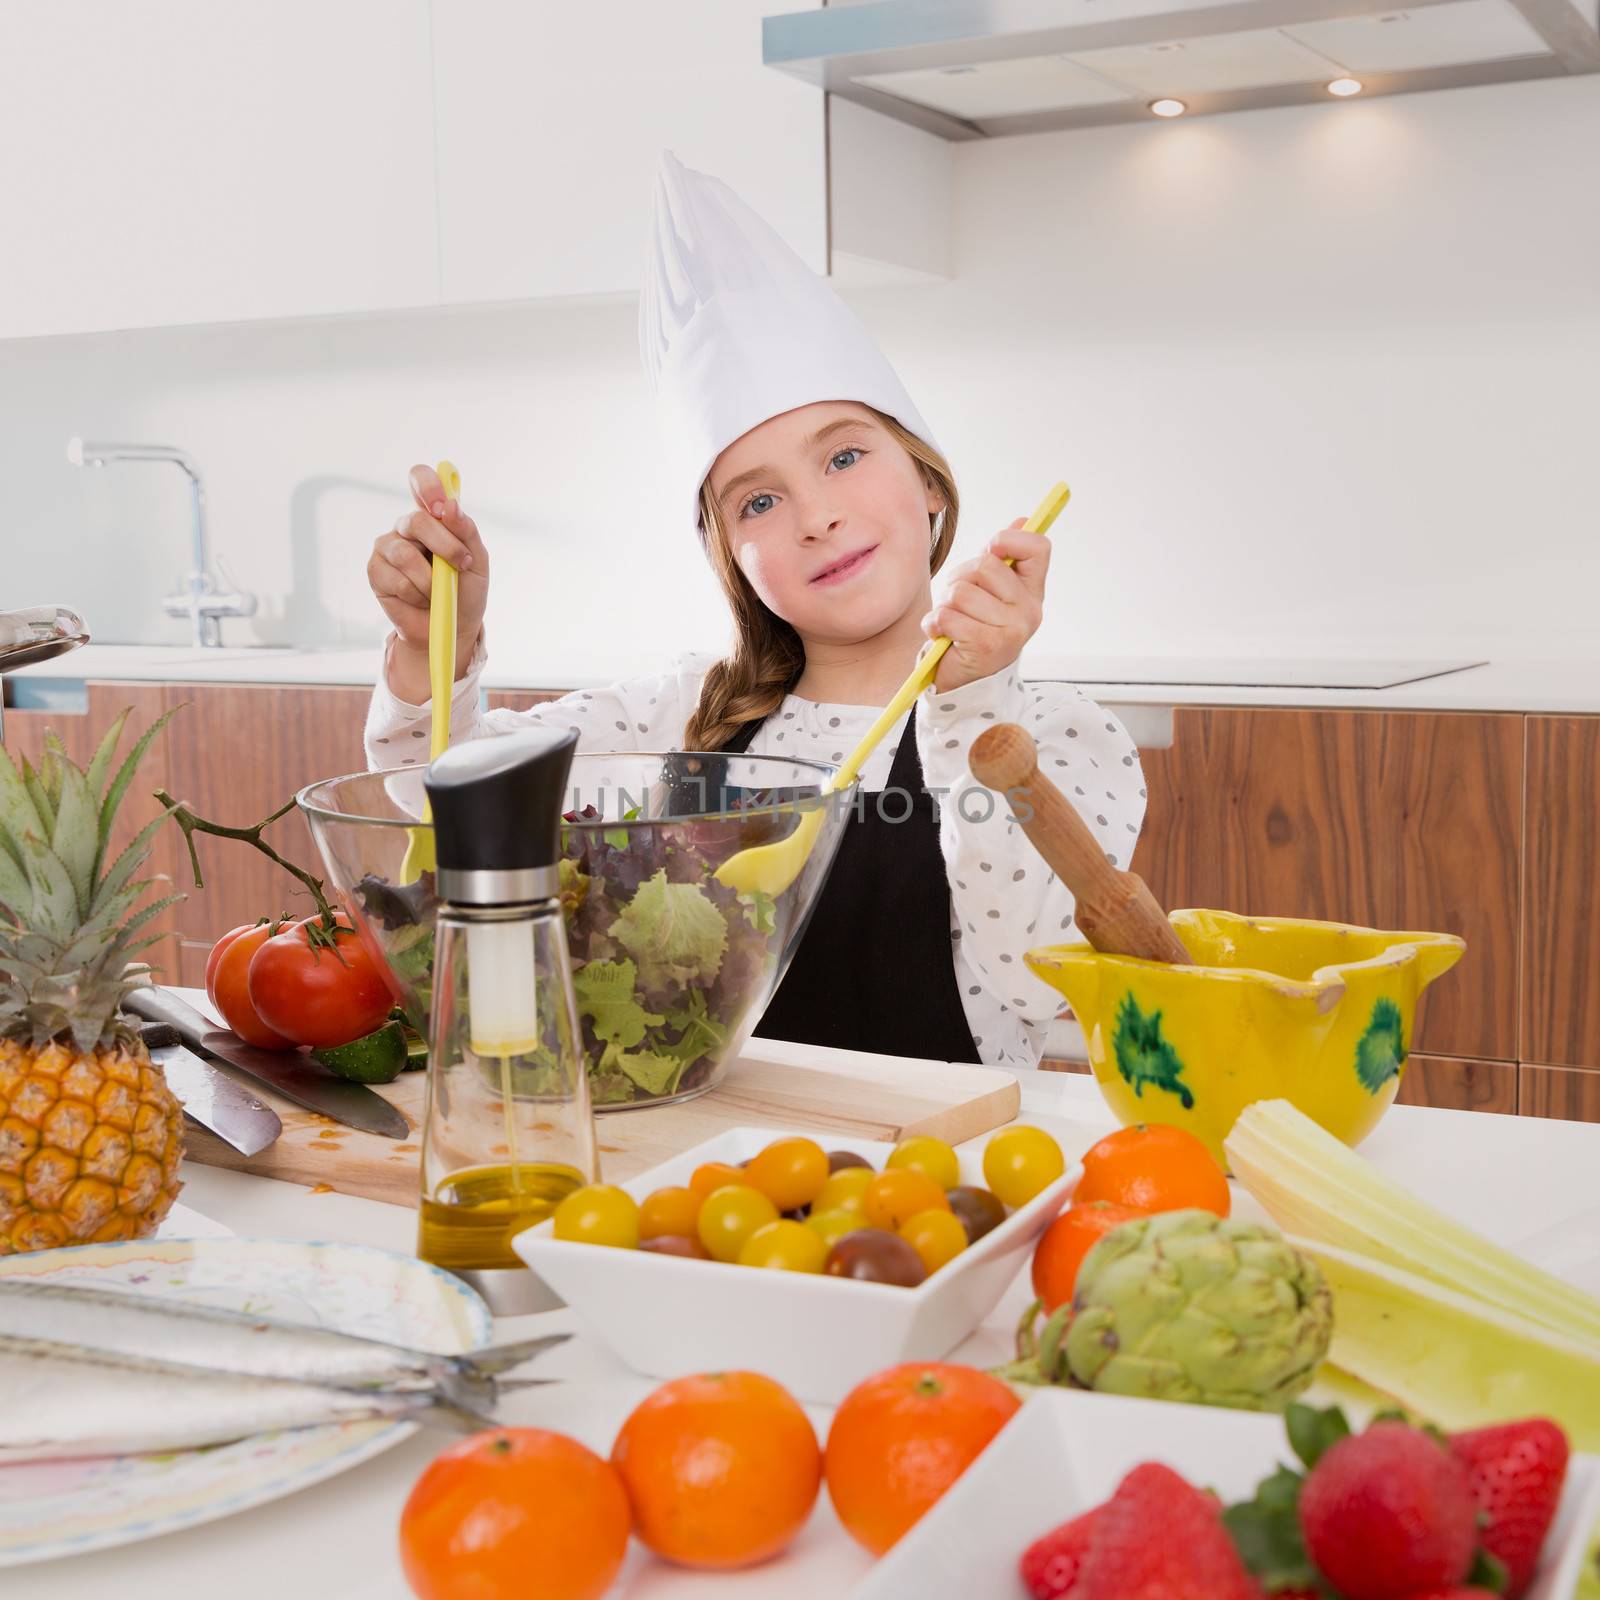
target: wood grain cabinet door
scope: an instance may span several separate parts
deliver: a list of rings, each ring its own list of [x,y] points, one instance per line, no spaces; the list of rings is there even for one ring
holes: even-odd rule
[[[1522,716],[1300,710],[1179,708],[1171,747],[1143,752],[1150,807],[1133,865],[1167,908],[1200,906],[1253,914],[1314,917],[1382,927],[1459,933],[1469,945],[1463,962],[1428,992],[1414,1047],[1437,1056],[1517,1059],[1517,941],[1522,822]]]
[[[1521,1060],[1533,1063],[1600,1070],[1600,716],[1528,716],[1526,721],[1526,830],[1524,869]],[[1600,1103],[1600,1081],[1597,1077],[1594,1103]]]

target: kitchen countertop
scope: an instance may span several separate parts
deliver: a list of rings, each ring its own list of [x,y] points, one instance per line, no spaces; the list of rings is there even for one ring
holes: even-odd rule
[[[1260,706],[1438,711],[1600,713],[1600,660],[1506,660],[1383,689],[1270,688],[1206,684],[1094,683],[1084,685],[1091,697],[1111,707]],[[357,650],[234,649],[204,650],[181,647],[93,644],[14,674],[18,680],[168,681],[234,683],[364,685],[374,681],[379,653],[376,646]],[[591,687],[612,678],[503,655],[491,657],[483,680],[486,688]],[[1073,681],[1082,659],[1047,654],[1023,655],[1024,672],[1035,679]],[[1208,676],[1215,666],[1203,660],[1177,660],[1160,676]],[[1267,677],[1293,665],[1289,658],[1261,658],[1253,675]],[[1093,664],[1096,677],[1115,667],[1100,659]],[[1140,675],[1148,675],[1149,662],[1139,662]]]
[[[23,1568],[10,1585],[33,1600],[83,1600],[86,1595],[148,1600],[227,1589],[230,1600],[280,1600],[287,1579],[317,1600],[407,1600],[394,1535],[400,1510],[417,1474],[455,1436],[427,1428],[370,1462],[292,1496],[203,1526],[109,1551]],[[1593,1231],[1596,1217],[1591,1179],[1600,1158],[1600,1125],[1395,1106],[1361,1149],[1376,1165],[1493,1240],[1513,1246],[1565,1223]],[[408,1209],[201,1166],[185,1165],[184,1203],[241,1234],[355,1242],[411,1252],[416,1214]],[[819,1594],[845,1596],[869,1569],[869,1559],[841,1531],[823,1492],[809,1526],[785,1556],[727,1578],[668,1567],[634,1547],[613,1595],[620,1600],[807,1600]],[[509,1395],[501,1410],[508,1422],[569,1432],[603,1454],[628,1411],[653,1388],[581,1335],[543,1359],[537,1371],[566,1378],[563,1385]],[[1091,1080],[1045,1073],[1023,1076],[1022,1117],[1055,1133],[1071,1159],[1114,1125]],[[1020,1279],[981,1329],[955,1355],[989,1366],[1010,1355],[1010,1335],[1028,1295]],[[498,1321],[498,1342],[578,1325],[570,1312]],[[820,1432],[827,1426],[828,1408],[809,1407]],[[1251,1215],[1253,1202],[1240,1195],[1235,1214]]]

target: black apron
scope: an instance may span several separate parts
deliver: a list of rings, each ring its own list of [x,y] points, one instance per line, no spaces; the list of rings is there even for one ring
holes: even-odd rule
[[[761,1037],[895,1055],[964,1062],[981,1062],[963,1007],[953,963],[949,889],[939,843],[938,801],[926,792],[915,740],[915,707],[904,727],[885,791],[898,791],[879,814],[879,795],[866,794],[861,811],[846,820],[838,850],[797,951],[756,1032]],[[746,723],[723,749],[734,754],[746,752],[761,723]],[[897,820],[910,800],[911,812],[904,821]]]

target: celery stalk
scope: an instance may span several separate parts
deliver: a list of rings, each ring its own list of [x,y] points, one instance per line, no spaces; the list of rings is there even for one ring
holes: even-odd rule
[[[1532,1416],[1550,1416],[1565,1429],[1575,1450],[1600,1450],[1600,1352],[1565,1339],[1532,1322],[1379,1261],[1312,1240],[1292,1237],[1289,1242],[1315,1257],[1334,1293],[1335,1323],[1329,1360],[1449,1430],[1456,1430]]]
[[[1285,1232],[1385,1263],[1544,1328],[1600,1356],[1600,1301],[1494,1244],[1411,1194],[1287,1102],[1280,1100],[1254,1103],[1239,1117],[1224,1146],[1232,1171]]]

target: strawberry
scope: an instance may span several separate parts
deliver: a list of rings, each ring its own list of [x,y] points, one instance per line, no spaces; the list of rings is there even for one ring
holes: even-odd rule
[[[1517,1600],[1530,1586],[1546,1536],[1554,1519],[1561,1496],[1569,1452],[1568,1440],[1560,1428],[1548,1419],[1531,1419],[1453,1435],[1449,1441],[1454,1454],[1465,1465],[1480,1516],[1479,1544],[1507,1568],[1506,1600]]]
[[[1326,1451],[1309,1474],[1299,1495],[1299,1520],[1310,1559],[1345,1600],[1394,1600],[1463,1582],[1472,1563],[1477,1540],[1476,1509],[1466,1467],[1432,1437],[1401,1422],[1377,1422],[1361,1434],[1342,1439]]]
[[[1020,1574],[1034,1600],[1062,1600],[1071,1593],[1078,1578],[1102,1509],[1097,1507],[1058,1527],[1034,1542],[1020,1559]]]
[[[1122,1481],[1112,1499],[1102,1509],[1070,1600],[1259,1600],[1260,1593],[1222,1525],[1217,1504],[1171,1470],[1154,1462],[1135,1467]]]

